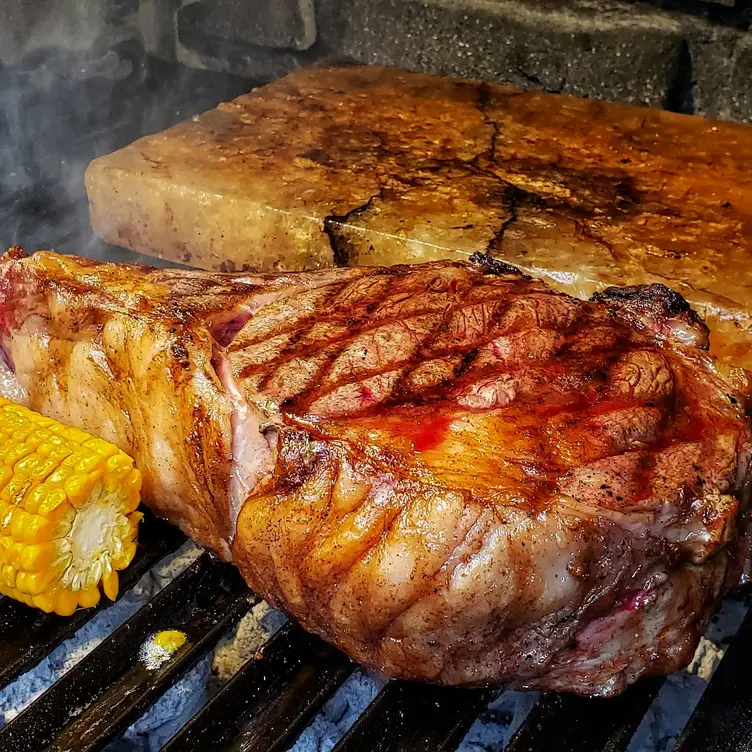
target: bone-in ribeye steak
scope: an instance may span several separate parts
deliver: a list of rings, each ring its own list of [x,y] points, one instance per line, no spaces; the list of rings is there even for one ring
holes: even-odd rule
[[[14,248],[0,260],[1,392],[45,414],[115,442],[134,456],[145,477],[145,502],[200,543],[235,563],[253,589],[360,662],[389,674],[450,684],[496,684],[614,695],[641,675],[671,672],[690,660],[701,627],[723,588],[746,574],[743,524],[751,441],[743,398],[705,352],[708,331],[681,297],[660,286],[609,290],[591,303],[572,299],[491,259],[267,276],[228,275],[105,264],[46,252],[27,257]]]

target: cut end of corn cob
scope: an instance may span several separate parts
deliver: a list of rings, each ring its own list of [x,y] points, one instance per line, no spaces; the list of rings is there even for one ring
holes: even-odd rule
[[[94,607],[100,600],[100,590],[113,601],[118,593],[118,571],[128,566],[135,555],[138,526],[142,515],[136,511],[140,498],[141,476],[132,459],[111,443],[95,438],[83,431],[66,426],[0,397],[0,593],[41,609],[67,616],[80,607]]]

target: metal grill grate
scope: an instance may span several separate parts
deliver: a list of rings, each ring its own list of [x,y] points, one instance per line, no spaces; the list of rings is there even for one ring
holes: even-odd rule
[[[203,656],[258,602],[234,569],[205,553],[0,731],[0,751],[31,752],[38,750],[99,750],[120,734]],[[288,748],[355,668],[340,652],[289,621],[272,637],[260,653],[245,664],[163,748],[169,752],[188,750],[243,750],[247,752],[280,752]],[[497,691],[449,689],[395,681],[386,686],[335,747],[335,752],[454,751],[473,722]],[[560,752],[618,752],[625,749],[661,686],[661,679],[650,679],[637,684],[615,700],[592,700],[560,695],[542,695],[505,749],[509,752],[543,752],[554,747]],[[678,752],[735,752],[752,750],[752,613],[742,625],[675,747]],[[42,614],[5,598],[0,604],[2,643],[0,647],[0,683],[3,687],[41,659],[100,610],[80,612],[68,619]],[[137,558],[123,578],[123,593],[162,557],[178,548],[185,538],[173,528],[149,516],[144,522]],[[188,637],[186,645],[156,670],[145,667],[139,656],[142,645],[154,632],[168,628],[184,630]]]
[[[248,662],[194,717],[165,747],[170,751],[219,749],[268,750],[284,750],[292,743],[329,698],[349,676],[354,666],[343,654],[315,637],[306,633],[297,625],[289,622],[267,643],[261,660]]]

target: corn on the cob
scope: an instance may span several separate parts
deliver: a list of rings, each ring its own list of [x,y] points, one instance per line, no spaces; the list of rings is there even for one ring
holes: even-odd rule
[[[118,593],[118,570],[124,569],[135,556],[138,525],[142,515],[136,511],[140,498],[141,476],[131,458],[111,443],[95,438],[83,431],[68,427],[0,397],[0,593],[41,609],[67,616],[80,607],[92,607],[98,603],[101,589],[113,601]]]

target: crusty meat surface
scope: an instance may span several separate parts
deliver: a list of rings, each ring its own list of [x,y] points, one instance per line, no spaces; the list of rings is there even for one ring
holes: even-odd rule
[[[145,502],[201,543],[234,562],[253,589],[360,662],[392,676],[463,685],[502,684],[603,696],[616,694],[642,675],[668,673],[690,661],[702,625],[729,580],[745,576],[737,543],[747,499],[751,436],[742,398],[706,353],[707,329],[679,297],[659,286],[606,290],[596,302],[576,301],[491,259],[271,276],[228,275],[105,264],[44,252],[28,257],[15,248],[0,260],[0,391],[45,414],[115,442],[134,456],[144,475]]]

